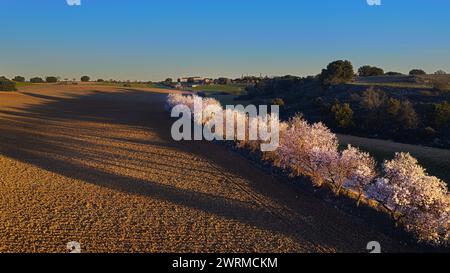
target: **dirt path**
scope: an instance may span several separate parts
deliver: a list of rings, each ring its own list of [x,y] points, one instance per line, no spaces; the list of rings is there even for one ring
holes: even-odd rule
[[[308,194],[298,195],[289,185],[285,185],[253,166],[248,161],[218,145],[210,143],[181,143],[172,141],[170,137],[171,121],[163,107],[165,95],[145,90],[129,90],[91,85],[73,86],[43,86],[27,87],[16,93],[0,93],[0,252],[66,252],[66,243],[74,240],[80,242],[84,252],[351,252],[364,252],[367,242],[375,240],[381,242],[384,251],[409,251],[393,239],[374,230],[357,219],[346,215]]]

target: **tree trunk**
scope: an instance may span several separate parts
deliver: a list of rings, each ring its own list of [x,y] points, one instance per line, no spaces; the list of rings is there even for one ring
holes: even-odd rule
[[[360,205],[362,194],[360,191],[357,202],[357,207],[361,206]]]
[[[341,188],[342,190],[342,186],[340,183],[335,192],[336,196],[339,196],[340,194]]]

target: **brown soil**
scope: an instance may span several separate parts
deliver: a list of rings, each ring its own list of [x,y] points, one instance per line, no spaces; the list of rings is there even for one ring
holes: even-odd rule
[[[415,251],[405,247],[399,242],[367,225],[359,219],[345,214],[308,193],[301,194],[254,166],[242,157],[217,144],[201,142],[173,142],[170,136],[171,119],[164,110],[165,90],[125,89],[92,85],[67,86],[57,85],[34,85],[13,93],[0,93],[0,252],[65,252],[68,241],[79,241],[84,252],[365,252],[368,241],[379,241],[384,252]]]

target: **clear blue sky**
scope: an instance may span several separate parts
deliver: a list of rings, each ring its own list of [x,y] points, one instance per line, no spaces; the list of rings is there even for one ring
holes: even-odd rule
[[[82,6],[68,6],[65,0],[0,0],[1,17],[0,75],[48,76],[53,75],[72,78],[87,74],[93,77],[138,80],[159,80],[169,77],[195,75],[216,77],[221,76],[238,77],[243,74],[266,75],[304,75],[317,74],[329,62],[338,59],[350,59],[356,67],[366,64],[381,66],[387,70],[407,72],[412,68],[419,67],[431,72],[441,69],[450,72],[450,0],[382,0],[382,6],[369,6],[365,0],[82,0]]]

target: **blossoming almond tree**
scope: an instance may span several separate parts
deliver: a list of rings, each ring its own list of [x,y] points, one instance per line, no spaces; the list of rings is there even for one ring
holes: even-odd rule
[[[178,94],[169,94],[167,100],[167,106],[168,110],[169,110],[178,105],[184,105],[191,109],[191,111],[193,111],[194,101],[194,96],[191,95],[187,96],[180,94],[176,93]]]
[[[305,175],[311,177],[313,182],[317,186],[321,186],[328,178],[330,163],[335,161],[338,156],[338,142],[336,136],[326,127],[322,123],[308,124],[302,117],[296,116],[289,123],[289,128],[288,128],[277,152],[279,157],[281,167],[290,170],[293,175]]]
[[[204,125],[213,120],[216,114],[222,112],[223,115],[223,110],[221,104],[217,100],[210,98],[202,98],[198,96],[193,96],[194,104],[194,110],[196,108],[200,110],[201,107],[201,111],[195,111],[194,112],[194,121],[199,125]]]
[[[368,153],[363,152],[356,148],[349,145],[346,150],[343,151],[340,156],[338,165],[342,170],[343,177],[337,180],[340,181],[345,181],[339,187],[343,186],[355,190],[359,193],[358,196],[358,206],[361,199],[369,185],[373,183],[373,182],[377,176],[376,166],[376,162],[374,158]]]
[[[178,105],[184,105],[188,107],[194,115],[194,121],[200,125],[203,125],[207,123],[212,119],[213,119],[216,113],[223,111],[222,107],[219,101],[212,98],[202,98],[196,95],[171,94],[169,94],[167,100],[167,106],[168,110]],[[194,111],[195,107],[203,111]]]
[[[404,224],[406,228],[414,233],[419,240],[423,240],[438,243],[448,242],[449,236],[450,206],[448,190],[444,182],[433,176],[429,176],[422,167],[418,164],[417,160],[408,153],[397,153],[394,159],[389,161],[385,161],[383,168],[385,179],[380,183],[378,191],[385,193],[385,204],[401,215],[399,220]]]

